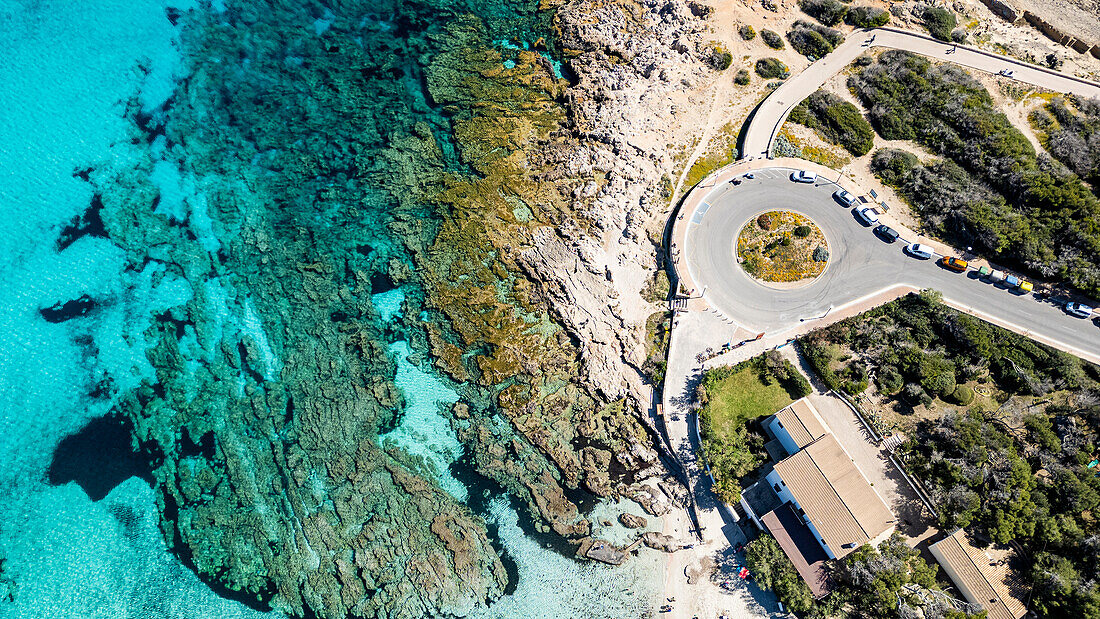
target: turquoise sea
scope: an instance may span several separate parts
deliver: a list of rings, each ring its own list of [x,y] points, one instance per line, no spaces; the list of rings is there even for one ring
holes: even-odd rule
[[[386,169],[386,152],[399,129],[435,137],[442,169],[458,167],[445,111],[423,94],[424,67],[435,55],[433,23],[475,15],[504,54],[527,47],[538,34],[533,4],[360,2],[282,4],[140,0],[0,0],[0,209],[6,224],[0,232],[0,617],[284,617],[272,595],[302,574],[297,616],[328,616],[323,591],[351,591],[323,579],[317,539],[324,539],[341,569],[352,564],[375,586],[356,591],[362,599],[386,595],[347,616],[416,615],[400,602],[412,563],[402,563],[442,511],[488,536],[480,548],[498,555],[464,576],[493,592],[492,573],[507,582],[486,608],[477,592],[440,590],[454,613],[490,617],[637,617],[649,611],[663,576],[663,556],[645,551],[620,569],[577,562],[553,536],[535,533],[529,514],[499,487],[474,473],[447,411],[476,391],[437,372],[417,324],[434,319],[423,303],[410,253],[416,244],[391,217],[402,205],[388,184],[410,182],[404,173]],[[379,84],[375,94],[342,101],[338,86],[302,80],[318,91],[335,88],[322,110],[294,101],[295,77],[320,63],[314,52],[349,53],[328,40],[336,33],[353,42],[358,74]],[[374,535],[348,529],[381,518],[390,533],[410,542],[380,549]],[[423,477],[426,484],[371,481],[381,463]],[[336,146],[327,112],[365,138],[351,147]],[[246,85],[264,123],[242,120],[238,94]],[[347,158],[373,173],[358,176],[325,163]],[[290,76],[285,83],[270,79],[272,65]],[[378,555],[403,568],[387,575]],[[432,229],[429,210],[416,230]],[[298,560],[274,567],[292,549]],[[399,52],[401,62],[376,60]],[[393,495],[415,486],[413,498]],[[345,553],[345,538],[361,545]]]

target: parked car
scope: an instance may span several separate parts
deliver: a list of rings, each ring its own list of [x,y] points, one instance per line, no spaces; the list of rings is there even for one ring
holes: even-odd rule
[[[1065,306],[1066,312],[1073,316],[1081,318],[1090,318],[1093,312],[1093,307],[1077,302],[1068,302]]]
[[[888,243],[894,243],[899,237],[899,233],[892,228],[884,224],[880,224],[874,229],[874,233]]]
[[[855,206],[858,200],[855,196],[843,189],[838,189],[832,196],[841,204],[847,207],[851,207]]]
[[[910,255],[916,258],[923,259],[929,259],[933,256],[934,252],[933,248],[927,245],[917,243],[913,243],[905,247],[905,251]]]
[[[944,256],[940,261],[941,265],[946,268],[958,272],[963,272],[967,270],[968,266],[968,262],[964,260],[954,257],[950,257]]]
[[[812,183],[816,182],[818,176],[816,173],[804,170],[800,170],[791,174],[790,179],[795,182],[808,183]]]
[[[869,226],[874,225],[878,223],[878,216],[876,211],[871,207],[867,207],[860,209],[856,209],[856,213],[860,220]]]

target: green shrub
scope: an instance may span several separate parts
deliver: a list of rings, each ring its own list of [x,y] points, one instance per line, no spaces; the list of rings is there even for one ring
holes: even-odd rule
[[[873,63],[874,59],[870,56],[866,54],[860,56],[855,59],[854,64],[857,67],[865,67]]]
[[[758,60],[755,64],[755,70],[757,74],[766,79],[779,78],[785,78],[790,74],[785,64],[775,58],[764,58]]]
[[[812,232],[812,228],[806,225],[801,225],[794,228],[793,233],[796,237],[803,238],[809,236]]]
[[[843,36],[839,31],[816,24],[803,21],[796,21],[786,36],[792,47],[799,53],[812,59],[821,58],[833,50],[836,45],[843,41]]]
[[[746,546],[746,563],[755,580],[762,588],[772,591],[781,602],[792,612],[803,613],[812,609],[814,601],[812,594],[805,582],[799,575],[788,558],[771,535],[763,533]]]
[[[842,146],[854,156],[862,156],[869,152],[873,146],[874,132],[871,125],[854,105],[830,93],[819,90],[812,94],[792,110],[789,120],[812,128],[828,142]]]
[[[808,14],[827,26],[833,26],[839,24],[845,17],[849,8],[838,0],[801,0],[799,4],[801,9]]]
[[[885,395],[898,395],[906,384],[903,378],[897,371],[892,368],[888,368],[881,371],[877,374],[875,380],[878,391]]]
[[[708,62],[710,66],[716,70],[723,71],[727,69],[731,66],[733,58],[732,54],[720,45],[715,45],[712,49],[710,57]]]
[[[890,18],[889,12],[881,8],[868,6],[858,6],[850,9],[845,16],[845,22],[848,24],[858,28],[875,28],[883,26],[889,22]]]
[[[910,171],[921,165],[919,159],[911,153],[897,149],[888,148],[878,150],[872,158],[870,167],[873,173],[877,176],[887,185],[898,186]]]
[[[957,385],[950,397],[949,400],[961,406],[966,406],[972,403],[975,397],[973,389],[965,385]]]
[[[814,261],[821,262],[826,262],[829,257],[829,252],[827,248],[823,246],[819,246],[814,249],[812,257]]]
[[[943,41],[950,41],[952,32],[957,24],[957,19],[953,12],[940,7],[929,6],[924,12],[922,18],[923,23],[933,37]]]
[[[779,34],[773,31],[765,29],[762,29],[760,34],[762,39],[767,46],[773,49],[780,50],[784,48],[784,44],[782,39]]]
[[[743,69],[739,69],[734,78],[734,83],[740,85],[746,85],[750,83],[750,74],[747,69],[741,68]]]
[[[754,39],[757,35],[755,29],[751,25],[745,24],[739,28],[739,34],[742,39],[746,41],[750,41]]]

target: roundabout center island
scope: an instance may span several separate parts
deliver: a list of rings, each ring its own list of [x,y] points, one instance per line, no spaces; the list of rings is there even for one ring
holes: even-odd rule
[[[758,282],[767,286],[788,289],[807,285],[824,272],[829,258],[829,249],[824,233],[809,217],[790,210],[772,210],[761,213],[748,221],[740,229],[736,242],[737,261],[746,274]]]

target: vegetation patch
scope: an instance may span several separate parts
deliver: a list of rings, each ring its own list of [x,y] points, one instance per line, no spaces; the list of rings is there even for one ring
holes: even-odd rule
[[[746,41],[750,41],[754,39],[757,35],[756,31],[751,25],[747,24],[743,24],[739,29],[739,34],[742,39]]]
[[[792,612],[803,613],[810,611],[814,606],[813,595],[806,583],[802,579],[789,559],[769,533],[763,533],[746,546],[746,564],[757,582],[762,588],[772,591],[781,602]]]
[[[818,90],[805,99],[794,108],[789,117],[790,121],[810,127],[828,142],[842,146],[851,154],[858,157],[867,154],[873,146],[874,130],[856,106],[831,93],[822,90]]]
[[[981,539],[1018,545],[1021,564],[1017,572],[1033,586],[1030,608],[1042,616],[1089,616],[1090,609],[1100,608],[1100,591],[1092,580],[1100,566],[1100,482],[1097,445],[1100,440],[1100,368],[942,305],[934,292],[909,296],[804,336],[798,343],[824,382],[839,389],[854,381],[868,381],[899,418],[909,439],[901,449],[908,468],[928,487],[944,531],[963,526]]]
[[[787,34],[787,38],[793,48],[799,53],[813,60],[821,58],[830,52],[845,39],[843,34],[837,30],[809,22],[799,20],[794,23],[791,30]]]
[[[799,4],[802,11],[813,17],[826,26],[834,26],[842,22],[845,18],[849,10],[848,6],[838,0],[801,0]]]
[[[778,59],[769,57],[760,59],[755,63],[755,70],[757,74],[766,79],[771,79],[775,78],[784,79],[789,76],[789,71],[786,65]]]
[[[714,137],[706,152],[694,162],[687,175],[686,183],[689,188],[694,186],[712,172],[736,160],[737,156],[736,140],[738,131],[732,122],[723,127],[719,133]]]
[[[1038,131],[1044,147],[1055,158],[1095,188],[1100,187],[1100,100],[1070,96],[1065,98],[1055,97],[1043,107],[1032,112],[1030,119]]]
[[[777,33],[773,31],[765,29],[762,29],[761,34],[762,39],[767,46],[773,49],[780,50],[785,47],[781,36]]]
[[[936,65],[924,58],[898,51],[887,51],[878,60],[850,78],[849,85],[863,103],[873,127],[887,140],[913,140],[945,158],[928,165],[914,165],[901,161],[891,179],[899,194],[912,204],[919,217],[944,240],[956,246],[973,246],[984,254],[1039,278],[1060,280],[1092,296],[1100,295],[1100,227],[1100,200],[1079,176],[1057,161],[1039,156],[1026,137],[999,111],[986,89],[962,70],[952,65]]]
[[[697,389],[696,395],[699,406],[700,431],[704,454],[716,482],[715,490],[725,502],[736,503],[740,498],[742,480],[757,469],[768,458],[763,448],[765,437],[758,420],[774,413],[812,391],[807,379],[788,361],[773,350],[768,353],[754,358],[732,367],[720,367],[708,371]]]
[[[815,260],[814,253],[817,248],[828,248],[823,232],[808,218],[790,211],[770,211],[759,216],[745,225],[740,231],[737,242],[737,252],[742,268],[754,278],[769,282],[793,282],[815,277],[824,271],[828,260]]]
[[[751,77],[749,71],[743,68],[738,70],[734,78],[734,82],[739,85],[747,85],[751,82]]]
[[[884,9],[870,6],[858,6],[850,9],[845,16],[844,21],[848,24],[858,28],[875,28],[884,26],[890,21],[890,13]]]
[[[773,149],[775,156],[800,158],[817,163],[832,169],[837,170],[850,163],[851,159],[830,148],[804,143],[800,138],[792,133],[788,126],[784,125],[778,135]],[[841,151],[837,147],[836,151]]]
[[[941,7],[929,6],[924,11],[922,17],[923,24],[929,31],[932,36],[940,40],[945,41],[951,40],[951,35],[957,24],[957,19],[954,13],[947,9]]]

